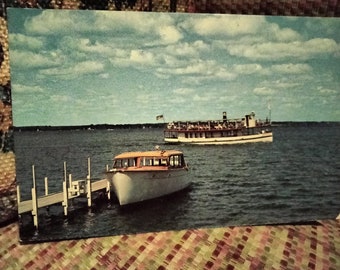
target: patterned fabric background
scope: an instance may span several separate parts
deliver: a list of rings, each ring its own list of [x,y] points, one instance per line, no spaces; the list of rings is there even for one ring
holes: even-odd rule
[[[153,12],[196,12],[196,13],[261,14],[261,15],[340,17],[340,3],[336,0],[0,0],[0,269],[93,268],[92,269],[128,269],[135,262],[147,262],[144,266],[145,269],[190,268],[188,264],[196,266],[196,269],[265,269],[269,264],[271,269],[340,269],[339,220],[321,226],[302,226],[226,228],[221,230],[195,230],[133,236],[106,237],[107,238],[63,241],[59,243],[45,243],[20,247],[17,241],[18,228],[15,222],[17,218],[17,205],[16,206],[15,155],[13,145],[10,77],[6,7],[151,11]],[[250,244],[248,239],[256,240],[262,246]],[[228,257],[230,263],[223,264]],[[145,267],[145,265],[153,265],[151,268]],[[170,249],[162,248],[165,244]]]

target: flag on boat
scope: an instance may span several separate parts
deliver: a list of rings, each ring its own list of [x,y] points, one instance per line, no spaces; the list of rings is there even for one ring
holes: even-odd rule
[[[157,117],[156,115],[156,120],[164,119],[164,116],[162,115],[158,115]]]

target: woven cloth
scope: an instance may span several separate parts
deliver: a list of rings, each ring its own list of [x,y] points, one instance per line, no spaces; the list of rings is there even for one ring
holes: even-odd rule
[[[38,244],[20,245],[18,241],[18,226],[14,223],[0,229],[0,269],[120,269],[276,269],[322,269],[333,270],[340,269],[340,221],[334,220],[329,220],[314,224],[297,226],[289,225],[232,227],[209,229],[195,229],[133,235],[127,235],[64,241]]]
[[[326,1],[318,0],[194,0],[74,0],[14,0],[8,1],[0,0],[0,9],[0,135],[1,140],[0,163],[0,269],[153,269],[304,269],[340,269],[340,226],[338,221],[327,221],[318,226],[314,225],[296,226],[232,227],[205,230],[201,229],[144,234],[140,235],[107,237],[65,241],[32,245],[19,245],[18,240],[18,225],[12,222],[17,216],[15,174],[15,156],[13,151],[12,120],[10,89],[10,76],[8,46],[8,37],[6,17],[6,7],[69,9],[86,9],[173,12],[219,13],[244,14],[314,16],[340,17],[340,2],[333,0]]]

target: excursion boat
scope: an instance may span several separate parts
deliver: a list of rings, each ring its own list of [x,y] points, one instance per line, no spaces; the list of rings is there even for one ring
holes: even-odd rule
[[[182,190],[190,185],[190,179],[188,176],[188,166],[185,162],[183,152],[175,150],[161,150],[157,148],[155,151],[133,152],[128,152],[120,154],[114,157],[112,168],[107,171],[107,176],[119,201],[120,205],[124,205],[143,201],[159,197]]]
[[[166,143],[177,144],[179,143],[184,144],[209,145],[236,144],[260,142],[273,142],[273,134],[271,130],[271,124],[270,120],[256,120],[254,111],[243,118],[235,119],[227,119],[227,113],[223,112],[222,120],[210,121],[181,121],[168,123],[164,131],[164,140]]]

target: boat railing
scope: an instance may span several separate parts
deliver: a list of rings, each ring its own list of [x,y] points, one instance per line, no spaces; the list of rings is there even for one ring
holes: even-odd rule
[[[171,131],[201,131],[222,130],[226,131],[237,130],[241,130],[247,127],[244,121],[242,120],[240,121],[229,121],[225,122],[221,121],[199,122],[172,122],[167,125],[166,130]],[[270,123],[266,120],[256,120],[255,127],[269,127]]]

